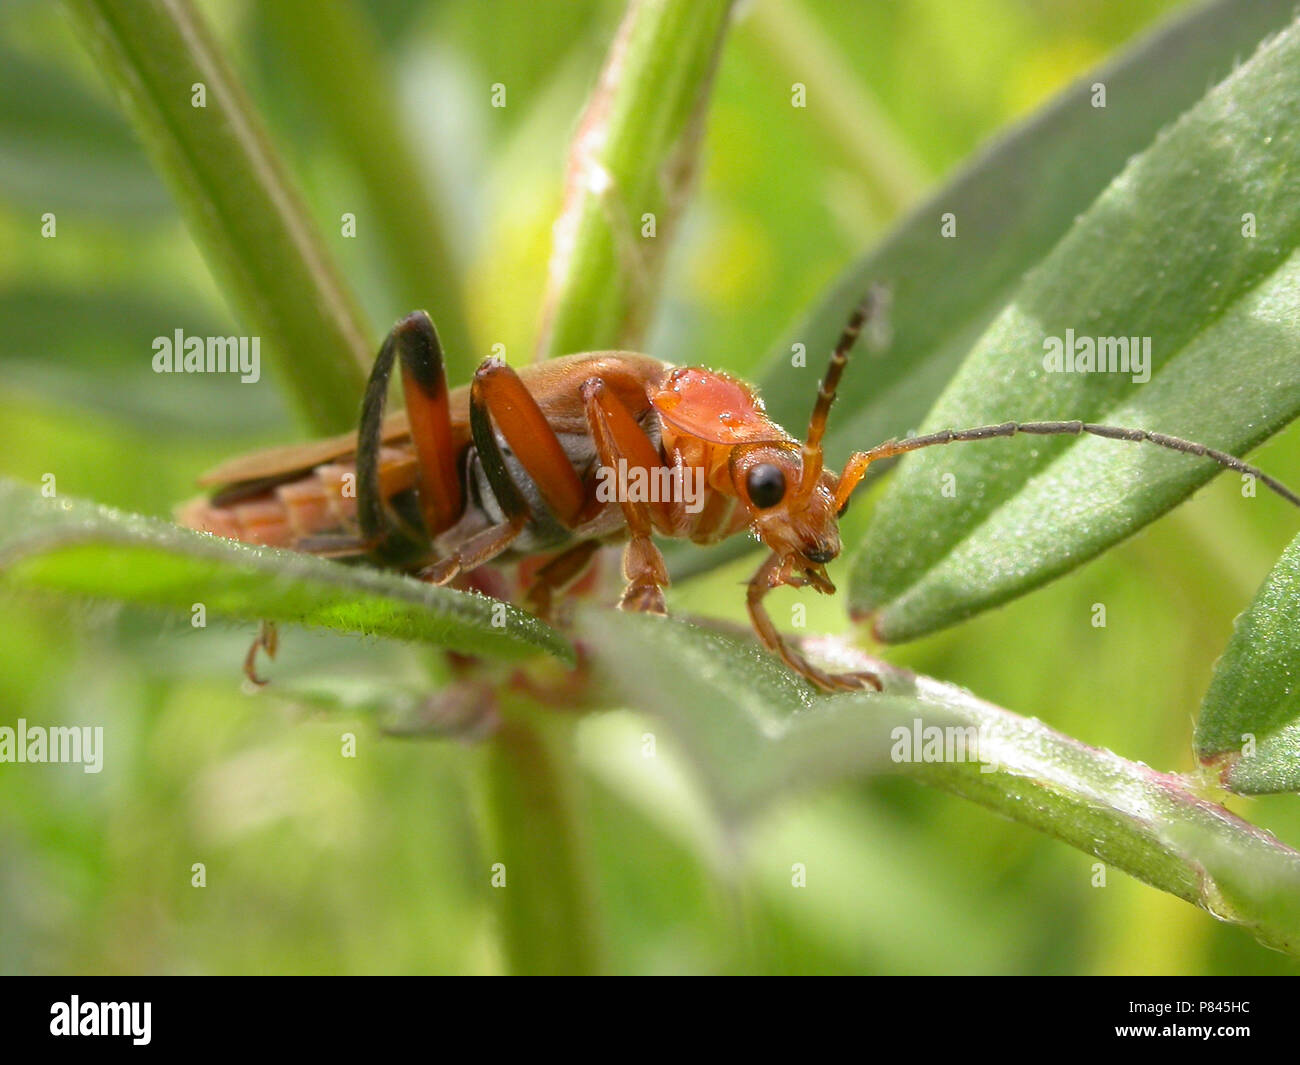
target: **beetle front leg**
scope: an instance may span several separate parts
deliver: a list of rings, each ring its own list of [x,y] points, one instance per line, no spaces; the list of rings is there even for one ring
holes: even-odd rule
[[[788,564],[775,552],[760,567],[748,584],[747,593],[747,607],[755,631],[761,643],[777,655],[794,671],[825,692],[855,691],[868,688],[880,691],[883,685],[879,676],[871,672],[832,674],[819,669],[790,648],[775,626],[762,601],[773,588],[788,584],[794,586],[811,583],[821,591],[833,590],[825,578],[814,575],[806,580],[795,579],[788,571]]]
[[[640,466],[650,469],[663,464],[657,450],[617,395],[599,377],[592,377],[583,384],[581,391],[589,427],[601,463],[608,469],[617,469],[621,458],[631,467]],[[619,499],[631,537],[624,552],[623,569],[627,584],[619,605],[620,609],[639,612],[667,614],[662,588],[669,584],[669,575],[662,555],[652,539],[653,521],[649,504]]]

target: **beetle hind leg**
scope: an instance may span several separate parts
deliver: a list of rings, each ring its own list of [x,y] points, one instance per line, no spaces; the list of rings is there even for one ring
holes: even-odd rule
[[[432,321],[424,311],[417,311],[399,321],[388,334],[374,363],[363,400],[356,455],[357,507],[362,542],[381,546],[391,540],[411,540],[420,538],[390,507],[381,478],[382,426],[389,381],[395,364],[400,364],[402,384],[417,460],[420,513],[429,539],[452,527],[463,511],[463,494],[457,469],[442,348]]]
[[[264,650],[269,658],[274,658],[278,647],[278,630],[274,622],[262,620],[259,624],[257,633],[246,654],[243,667],[243,672],[250,683],[259,688],[264,687],[268,682],[256,673],[256,659],[259,651]]]

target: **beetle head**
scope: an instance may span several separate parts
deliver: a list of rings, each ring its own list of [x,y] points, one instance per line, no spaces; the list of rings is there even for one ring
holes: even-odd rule
[[[834,501],[835,475],[823,469],[820,461],[809,462],[807,455],[796,442],[786,445],[765,442],[734,448],[730,458],[730,473],[737,497],[749,512],[752,532],[769,547],[787,561],[792,572],[801,571],[810,578],[839,554],[841,547]]]

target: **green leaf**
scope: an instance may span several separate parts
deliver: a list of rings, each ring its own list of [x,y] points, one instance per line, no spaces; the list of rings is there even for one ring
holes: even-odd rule
[[[890,768],[890,730],[901,722],[911,723],[919,704],[891,695],[868,701],[826,700],[752,641],[684,622],[610,611],[590,610],[581,613],[576,632],[593,653],[598,675],[616,699],[668,722],[682,741],[717,809],[729,821],[751,816],[788,788],[816,786],[841,776]]]
[[[810,412],[823,356],[831,350],[851,310],[872,282],[886,282],[894,289],[889,323],[892,341],[887,358],[860,356],[843,381],[827,437],[828,450],[839,458],[917,426],[972,345],[1003,308],[1025,272],[1047,254],[1134,153],[1145,148],[1160,129],[1192,105],[1264,37],[1288,25],[1295,11],[1289,0],[1270,0],[1244,5],[1234,0],[1220,0],[1191,10],[1075,82],[1035,115],[998,138],[908,217],[897,230],[845,273],[825,300],[772,353],[768,369],[760,378],[770,414],[792,429],[803,429]],[[938,236],[942,213],[951,211],[958,219],[958,238],[947,240]],[[807,345],[808,369],[791,366],[791,343]],[[1106,85],[1107,108],[1091,107],[1092,85]]]
[[[1223,785],[1245,795],[1300,790],[1300,557],[1300,537],[1295,538],[1282,555],[1245,613],[1237,619],[1233,637],[1216,667],[1197,723],[1195,746],[1198,759],[1215,769]],[[1250,753],[1243,753],[1249,741]]]
[[[805,429],[824,363],[852,309],[873,281],[892,286],[889,353],[878,358],[860,348],[842,381],[826,438],[828,458],[838,463],[854,451],[906,433],[918,426],[975,342],[1002,309],[1024,275],[1049,252],[1134,153],[1148,146],[1158,131],[1193,104],[1265,36],[1287,25],[1294,15],[1291,0],[1268,0],[1243,6],[1237,0],[1222,0],[1192,9],[1069,87],[1035,115],[998,138],[914,211],[885,240],[848,269],[825,297],[772,352],[758,382],[770,415],[794,433]],[[714,549],[673,552],[669,559],[677,577],[705,570],[750,546],[740,538]],[[957,217],[957,239],[940,238],[941,216],[950,211]],[[1107,108],[1091,107],[1092,85],[1106,85]],[[792,344],[805,345],[806,367],[792,366]]]
[[[541,358],[590,350],[637,347],[649,321],[672,232],[694,178],[708,95],[732,4],[729,0],[632,0],[571,145],[565,206],[555,228],[555,246],[550,263],[538,353]],[[654,215],[654,235],[647,235],[645,215]]]
[[[833,696],[816,694],[750,641],[674,620],[588,610],[579,616],[578,631],[611,698],[666,723],[679,740],[719,813],[731,823],[754,817],[778,794],[872,771],[895,770],[978,803],[1053,836],[1223,919],[1246,926],[1264,943],[1300,956],[1300,854],[1192,791],[1188,781],[1096,749],[977,698],[960,688],[891,667],[833,640],[819,646],[843,668],[879,670],[886,678],[885,693]],[[979,757],[958,761],[954,742],[945,761],[894,761],[906,735],[927,737],[929,729],[958,729]]]
[[[359,398],[377,341],[340,276],[275,151],[210,32],[188,0],[68,0],[83,37],[105,73],[111,77],[156,166],[168,182],[191,231],[245,325],[267,341],[271,361],[309,424],[319,432],[337,432],[355,426]],[[193,106],[197,85],[205,93],[205,106]]]
[[[411,578],[337,563],[284,550],[249,546],[180,528],[169,523],[69,499],[44,499],[36,488],[0,478],[0,573],[6,583],[166,609],[189,617],[194,604],[203,603],[209,616],[248,621],[268,620],[431,644],[473,654],[515,659],[541,650],[571,662],[572,650],[559,634],[531,615],[485,597],[429,586]]]
[[[1243,455],[1300,413],[1300,328],[1300,135],[1300,28],[1293,27],[1271,41],[1129,165],[1025,283],[980,341],[927,420],[926,430],[1017,420],[1074,419],[1156,430]],[[854,613],[875,612],[876,632],[886,641],[914,638],[1024,593],[1093,557],[1175,506],[1220,469],[1212,463],[1154,447],[1085,437],[1035,437],[933,448],[906,459],[882,499],[852,572],[850,598]],[[1149,340],[1148,382],[1139,365],[1126,372],[1052,372],[1047,359],[1049,337],[1068,344],[1071,333],[1079,337]]]

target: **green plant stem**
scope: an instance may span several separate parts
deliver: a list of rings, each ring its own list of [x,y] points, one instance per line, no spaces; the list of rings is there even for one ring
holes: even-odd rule
[[[571,148],[566,203],[558,224],[543,310],[538,358],[569,352],[634,345],[647,323],[674,218],[690,188],[708,95],[730,9],[730,0],[631,0]],[[491,746],[487,783],[493,843],[514,879],[501,895],[504,943],[514,972],[590,972],[597,966],[592,903],[581,867],[578,826],[567,790],[574,778],[571,725],[515,708]],[[643,237],[643,215],[654,214],[655,236]]]
[[[707,101],[731,6],[730,0],[632,0],[571,145],[564,210],[556,226],[538,348],[538,358],[589,350],[638,347],[648,324],[674,223],[689,192],[696,169]]]
[[[302,98],[310,104],[340,152],[358,172],[374,216],[374,238],[381,246],[388,285],[386,292],[392,318],[416,308],[428,308],[435,320],[444,346],[450,380],[468,378],[479,359],[472,344],[462,298],[461,269],[429,185],[434,178],[422,168],[401,125],[399,104],[376,33],[351,0],[336,0],[323,4],[310,0],[279,0],[259,8],[287,68],[296,73],[303,86]]]
[[[590,974],[600,969],[600,938],[595,916],[596,912],[572,792],[578,774],[573,750],[573,720],[512,698],[505,707],[503,725],[489,748],[486,785],[491,863],[504,865],[505,884],[494,888],[499,907],[502,934],[511,972],[518,974]]]
[[[333,264],[315,227],[217,43],[189,0],[67,0],[83,39],[114,84],[156,166],[170,186],[190,230],[246,328],[265,338],[272,352],[271,363],[310,429],[324,433],[352,428],[375,338],[355,299]],[[193,105],[201,90],[205,106]]]

